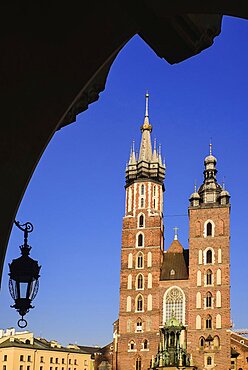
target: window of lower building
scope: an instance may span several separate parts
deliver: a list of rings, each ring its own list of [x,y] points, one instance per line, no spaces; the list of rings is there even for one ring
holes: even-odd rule
[[[22,355],[20,355],[20,361],[24,361],[24,356]]]
[[[30,370],[30,366],[28,364],[27,369],[28,370]]]
[[[65,364],[65,360],[66,359],[62,358],[61,363],[64,364]]]
[[[69,360],[69,364],[71,364],[72,363],[70,358]]]
[[[55,361],[56,365],[57,364],[60,362],[58,360],[60,359],[56,358]]]
[[[50,357],[50,363],[53,363],[53,357]]]
[[[43,370],[43,366],[40,366],[39,370]]]
[[[7,370],[7,366],[5,365],[3,365],[3,370]]]
[[[19,370],[23,370],[23,365],[20,365]]]
[[[40,362],[43,363],[44,361],[44,357],[42,355],[40,358]]]
[[[30,362],[31,362],[31,356],[29,354],[27,357],[27,361]]]
[[[84,365],[87,366],[88,365],[88,361],[86,360],[84,360]]]
[[[3,361],[7,361],[7,355],[4,355],[3,357]]]

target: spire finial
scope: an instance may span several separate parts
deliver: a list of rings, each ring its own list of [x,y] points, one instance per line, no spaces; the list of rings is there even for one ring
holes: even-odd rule
[[[210,138],[209,149],[209,155],[212,155],[212,138]]]
[[[195,179],[194,186],[194,191],[196,194],[197,188],[196,181]]]
[[[148,108],[149,108],[148,103],[149,105],[149,94],[147,89],[146,93],[145,98],[146,96],[146,106],[145,113],[145,117],[149,117]]]
[[[150,132],[152,131],[152,127],[149,122],[149,95],[147,90],[145,97],[146,102],[145,105],[145,116],[143,126],[142,124],[141,128],[142,133],[144,130],[149,130]]]
[[[222,182],[222,187],[224,191],[225,189],[225,177],[224,175]]]
[[[172,228],[174,229],[174,240],[178,240],[178,232],[179,228],[177,227]]]

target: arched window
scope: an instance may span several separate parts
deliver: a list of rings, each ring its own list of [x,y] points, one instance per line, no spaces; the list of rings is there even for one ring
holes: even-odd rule
[[[213,280],[212,271],[209,269],[208,268],[206,275],[206,285],[211,285],[213,284]]]
[[[199,250],[198,255],[198,264],[202,264],[202,254],[203,256],[202,250]]]
[[[204,235],[205,239],[207,237],[214,237],[215,235],[215,225],[213,221],[209,219],[210,220],[206,220],[204,224]]]
[[[148,284],[147,285],[148,289],[151,289],[152,287],[152,274],[150,273],[148,273]]]
[[[212,296],[211,292],[207,292],[206,299],[206,306],[207,308],[211,308],[212,306],[213,299]]]
[[[218,349],[220,346],[220,340],[218,336],[214,336],[213,342],[214,348],[214,349]]]
[[[142,228],[144,227],[144,216],[142,213],[139,217],[139,227]]]
[[[144,245],[144,237],[142,233],[140,233],[138,234],[137,245],[139,247],[143,247]]]
[[[141,359],[139,356],[136,360],[135,365],[135,370],[141,370]]]
[[[25,342],[26,344],[30,344],[30,340],[27,339]]]
[[[221,320],[221,315],[219,314],[217,314],[216,319],[216,329],[221,329],[222,325]]]
[[[201,272],[199,269],[197,272],[197,286],[201,286]]]
[[[141,312],[144,310],[144,306],[143,299],[142,295],[139,295],[136,300],[136,311]]]
[[[220,247],[218,250],[218,263],[222,263],[222,251]]]
[[[132,268],[133,266],[133,257],[132,253],[129,253],[128,258],[128,268]]]
[[[206,226],[206,235],[208,236],[212,236],[213,226],[212,228],[212,223],[210,222],[208,222]]]
[[[143,342],[143,348],[144,350],[148,349],[148,341],[146,338]]]
[[[185,315],[185,297],[183,292],[180,288],[176,287],[173,287],[168,289],[165,293],[164,298],[163,319],[164,323],[168,321],[173,317],[175,317],[180,323],[184,323],[185,319],[184,317]]]
[[[196,297],[196,308],[201,308],[201,293],[199,292],[197,292]]]
[[[147,267],[152,267],[152,252],[148,252],[147,257]]]
[[[222,292],[218,291],[216,293],[216,307],[220,308],[221,306],[221,293]]]
[[[135,344],[134,340],[131,340],[129,343],[129,350],[134,351],[135,349]]]
[[[176,270],[172,269],[170,271],[170,276],[174,277],[173,276],[175,275],[175,271]]]
[[[150,293],[147,298],[147,309],[148,311],[152,311],[152,296]]]
[[[212,357],[208,356],[207,359],[207,365],[212,365]]]
[[[199,347],[202,349],[203,349],[205,345],[205,341],[204,337],[200,337],[199,343]]]
[[[128,276],[128,280],[127,289],[132,289],[132,276],[130,273]]]
[[[141,252],[140,251],[137,255],[136,267],[139,268],[143,268],[143,253]]]
[[[212,319],[211,315],[208,315],[206,321],[206,329],[212,329]]]
[[[213,263],[213,259],[212,250],[210,249],[208,249],[206,253],[206,263],[209,264]]]
[[[196,318],[196,329],[201,329],[201,319],[200,315],[197,315]]]
[[[143,196],[140,200],[140,208],[144,208],[144,199]]]
[[[145,191],[144,184],[142,184],[140,190],[140,194],[143,195],[144,195],[144,189]]]
[[[218,269],[216,275],[216,283],[217,285],[221,285],[221,269]]]
[[[129,312],[131,311],[131,296],[128,296],[127,299],[126,311]]]
[[[136,283],[136,289],[144,289],[144,279],[142,274],[140,274],[137,276]]]
[[[141,318],[139,318],[137,319],[136,328],[136,332],[142,332],[142,322]]]

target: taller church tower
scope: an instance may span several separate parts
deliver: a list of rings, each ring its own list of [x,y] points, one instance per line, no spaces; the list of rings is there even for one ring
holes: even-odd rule
[[[188,309],[189,315],[187,337],[187,351],[193,354],[194,365],[199,369],[212,369],[225,370],[230,368],[230,260],[229,255],[230,233],[230,214],[229,193],[222,187],[218,183],[216,177],[217,171],[216,166],[217,160],[212,154],[212,146],[210,143],[210,153],[205,159],[204,181],[200,188],[190,196],[189,217],[189,298]]]
[[[151,359],[157,352],[159,340],[158,331],[160,323],[159,291],[160,271],[164,248],[163,199],[165,171],[165,166],[162,162],[160,150],[158,152],[155,144],[152,151],[151,136],[152,127],[149,121],[148,108],[149,95],[146,93],[146,106],[144,123],[141,127],[142,136],[138,157],[132,147],[129,163],[126,169],[126,196],[125,215],[123,219],[121,267],[120,280],[120,307],[117,333],[115,342],[117,355],[114,362],[114,369],[119,370],[144,370],[149,368]]]

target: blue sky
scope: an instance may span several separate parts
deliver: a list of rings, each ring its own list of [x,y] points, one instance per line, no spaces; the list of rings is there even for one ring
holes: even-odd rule
[[[150,120],[153,125],[153,135],[162,146],[162,152],[167,164],[165,203],[165,244],[167,248],[173,239],[173,226],[178,226],[180,242],[187,248],[188,232],[188,220],[187,216],[188,198],[193,190],[194,181],[201,185],[204,158],[208,153],[208,145],[211,137],[213,144],[213,153],[217,157],[218,179],[220,184],[225,176],[226,187],[231,194],[231,294],[232,308],[231,315],[236,328],[248,327],[248,299],[246,279],[248,254],[247,241],[247,187],[248,181],[247,166],[248,152],[247,148],[248,120],[247,100],[248,80],[248,52],[246,48],[248,36],[248,21],[225,17],[223,21],[222,32],[212,47],[198,55],[177,65],[172,66],[160,58],[136,35],[121,52],[111,68],[106,87],[98,102],[91,105],[87,111],[78,116],[75,123],[57,132],[48,146],[29,184],[16,218],[24,222],[30,220],[36,227],[29,240],[33,247],[31,255],[42,264],[40,289],[34,303],[36,307],[27,316],[29,330],[49,339],[56,339],[65,344],[74,342],[91,345],[103,345],[112,340],[112,324],[118,316],[121,232],[124,204],[125,164],[128,158],[132,139],[138,147],[140,139],[140,126],[143,121],[146,88],[150,93]],[[12,232],[7,253],[0,297],[1,311],[0,328],[15,326],[18,318],[17,312],[9,307],[12,303],[8,290],[8,263],[19,254],[18,246],[22,243],[23,234],[15,228]]]

